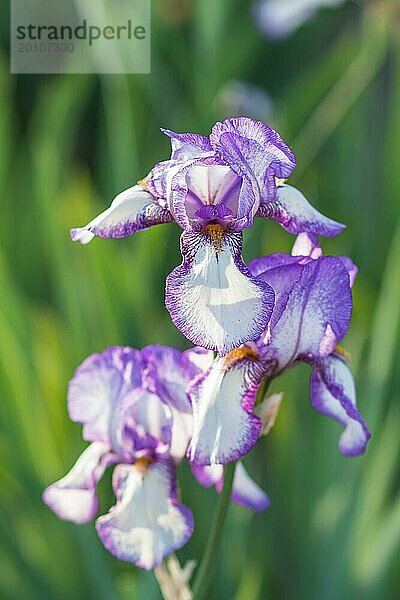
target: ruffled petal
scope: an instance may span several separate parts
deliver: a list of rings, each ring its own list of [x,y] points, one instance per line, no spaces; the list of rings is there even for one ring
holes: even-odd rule
[[[212,145],[227,164],[237,173],[241,176],[245,176],[249,181],[256,181],[258,186],[258,202],[272,200],[275,196],[275,177],[284,178],[290,175],[296,164],[295,158],[292,152],[276,131],[265,124],[245,117],[227,118],[223,123],[219,122],[215,124],[210,135],[210,140]]]
[[[243,262],[241,255],[242,234],[225,234],[217,241],[208,235],[183,233],[181,240],[181,248],[184,259],[182,265],[178,267],[167,277],[166,288],[166,306],[174,323],[183,334],[195,344],[224,354],[248,341],[257,339],[266,327],[273,308],[274,296],[271,287],[252,276]]]
[[[148,571],[160,566],[165,556],[182,547],[189,539],[193,531],[193,518],[189,509],[177,501],[175,468],[167,462],[159,462],[149,466],[146,474],[134,466],[118,465],[114,472],[113,485],[117,501],[107,514],[98,518],[96,522],[96,528],[103,545],[118,559],[130,562]]]
[[[97,513],[99,504],[96,492],[96,487],[99,480],[108,466],[116,461],[116,457],[111,453],[109,445],[99,442],[94,442],[83,452],[69,473],[60,480],[49,486],[43,493],[43,501],[56,513],[59,518],[79,524],[85,523],[93,519]]]
[[[356,396],[353,378],[345,361],[337,355],[333,354],[318,362],[316,367],[312,374],[310,388],[312,405],[320,413],[333,418],[345,428],[340,438],[339,446],[340,452],[346,456],[355,456],[361,454],[365,451],[370,434],[363,420],[356,407]]]
[[[248,453],[258,439],[261,427],[261,420],[252,413],[259,384],[265,372],[265,365],[257,360],[249,359],[238,360],[230,367],[229,356],[216,359],[210,371],[196,379],[189,391],[193,409],[193,430],[192,437],[188,451],[188,457],[190,461],[200,465],[223,464],[236,460]]]
[[[212,152],[213,149],[208,138],[199,134],[189,133],[176,133],[167,129],[161,128],[161,131],[171,139],[172,152],[171,159],[177,161],[185,161],[189,159],[197,157],[203,153]]]
[[[285,308],[279,313],[279,320],[273,319],[273,325],[268,353],[273,355],[279,362],[279,369],[281,370],[299,358],[309,358],[329,355],[346,333],[350,320],[352,308],[352,300],[348,274],[343,264],[339,258],[331,257],[323,257],[316,260],[312,260],[303,267],[299,278],[295,281],[288,293]],[[268,272],[264,277],[269,281]]]
[[[235,503],[246,507],[258,512],[265,510],[271,502],[265,493],[254,481],[248,474],[242,462],[240,461],[236,464],[231,499]],[[223,465],[201,465],[191,464],[192,471],[199,483],[206,487],[212,487],[214,484],[219,494],[222,490],[223,484]]]
[[[313,208],[300,191],[293,187],[288,185],[280,185],[277,189],[276,199],[272,202],[266,203],[261,205],[256,216],[274,220],[281,224],[288,232],[295,234],[299,234],[303,232],[307,232],[328,237],[332,237],[344,230],[345,226],[323,215]]]
[[[84,244],[88,243],[96,236],[102,238],[121,238],[126,237],[140,230],[156,225],[173,221],[174,220],[170,212],[159,204],[150,193],[144,190],[142,186],[136,185],[117,195],[108,209],[103,212],[90,222],[86,227],[71,229],[71,237],[73,241],[79,241]]]
[[[113,347],[101,353],[90,355],[76,371],[69,385],[68,396],[68,407],[70,418],[82,424],[84,439],[91,441],[101,441],[112,444],[111,426],[116,417],[118,404],[127,392],[133,388],[141,386],[141,373],[143,365],[139,351],[126,347]]]

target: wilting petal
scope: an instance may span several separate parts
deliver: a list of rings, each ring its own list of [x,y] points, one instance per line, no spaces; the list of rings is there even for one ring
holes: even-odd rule
[[[226,358],[218,358],[208,373],[196,379],[189,391],[193,409],[193,431],[188,453],[189,460],[200,465],[224,464],[238,459],[249,452],[259,437],[261,425],[260,419],[252,413],[259,384],[265,372],[265,365],[255,360],[245,359],[235,362],[230,368]]]
[[[96,487],[99,480],[108,466],[116,461],[116,457],[111,453],[109,445],[99,442],[94,442],[83,452],[71,470],[65,477],[46,488],[43,494],[43,500],[61,519],[68,520],[80,524],[85,523],[93,519],[97,513],[99,504],[96,492]]]
[[[270,351],[279,361],[279,369],[284,368],[302,355],[306,358],[328,355],[345,334],[349,324],[352,308],[352,300],[348,274],[340,259],[333,257],[324,257],[311,261],[303,267],[300,277],[291,288],[285,308],[271,332]]]
[[[313,208],[300,191],[293,187],[288,185],[280,185],[277,189],[276,199],[272,202],[266,203],[261,205],[256,216],[262,217],[274,220],[281,224],[288,232],[295,234],[306,232],[327,237],[332,237],[344,230],[345,226],[323,215]]]
[[[264,436],[268,434],[275,423],[276,418],[278,413],[283,396],[283,393],[275,393],[261,401],[255,408],[254,412],[261,420],[261,427],[260,436]]]
[[[118,403],[129,390],[141,385],[142,360],[139,351],[129,348],[113,347],[101,353],[94,354],[87,358],[77,370],[69,385],[68,396],[68,408],[71,419],[83,425],[83,438],[90,441],[100,441],[111,443],[110,427],[112,422],[116,417]]]
[[[353,378],[345,361],[337,355],[333,354],[317,362],[317,366],[312,374],[310,388],[312,405],[320,413],[331,417],[341,424],[345,428],[340,438],[339,447],[341,453],[347,456],[361,455],[365,450],[370,434],[356,407],[356,396]]]
[[[175,469],[167,462],[158,462],[148,467],[148,472],[144,474],[134,466],[120,465],[114,470],[113,485],[117,502],[106,515],[99,517],[96,522],[96,529],[105,547],[118,559],[127,561],[147,570],[153,569],[161,564],[165,556],[182,547],[189,539],[193,530],[193,518],[189,509],[178,503],[176,488]]]
[[[240,233],[223,235],[217,244],[209,235],[183,233],[181,240],[181,248],[184,259],[182,265],[176,268],[167,278],[166,291],[166,305],[173,321],[183,334],[195,344],[205,348],[216,349],[221,355],[239,346],[244,342],[257,339],[265,328],[271,315],[274,298],[271,288],[251,275],[241,258],[241,244],[242,238]]]
[[[224,160],[238,175],[246,177],[250,181],[257,181],[258,187],[258,201],[262,200],[267,201],[275,198],[275,176],[281,178],[288,177],[293,170],[296,164],[295,158],[292,152],[276,131],[263,123],[245,117],[231,118],[215,124],[210,135],[210,142]]]
[[[90,242],[94,236],[102,238],[121,238],[126,237],[140,230],[159,224],[173,221],[173,217],[168,210],[160,205],[149,192],[145,191],[140,185],[136,185],[117,195],[109,208],[95,218],[85,227],[70,230],[73,241],[79,241],[84,244]]]
[[[268,497],[265,493],[253,480],[248,474],[242,462],[240,460],[236,466],[235,471],[231,499],[235,503],[246,507],[258,512],[262,511],[268,506],[270,502]],[[196,478],[203,486],[208,487],[215,485],[218,493],[221,493],[223,485],[223,465],[203,465],[191,464],[192,471]]]

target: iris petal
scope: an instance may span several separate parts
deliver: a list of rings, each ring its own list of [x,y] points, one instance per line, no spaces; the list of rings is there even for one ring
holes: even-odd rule
[[[181,240],[181,248],[184,259],[182,265],[176,268],[167,278],[166,293],[166,305],[174,323],[188,339],[195,344],[224,354],[248,341],[257,339],[267,325],[273,308],[274,294],[269,285],[252,277],[241,257],[242,238],[240,233],[230,234],[221,234],[220,238],[211,239],[208,235],[183,233]]]
[[[161,565],[164,557],[183,546],[188,540],[193,530],[193,518],[189,509],[177,502],[175,468],[169,462],[158,462],[149,466],[145,474],[132,465],[118,465],[114,472],[113,485],[117,501],[107,514],[98,518],[96,522],[96,529],[105,547],[118,558],[135,564],[149,571]]]

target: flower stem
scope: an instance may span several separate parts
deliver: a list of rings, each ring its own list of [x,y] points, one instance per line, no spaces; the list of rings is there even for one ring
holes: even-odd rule
[[[210,535],[207,544],[193,587],[193,600],[202,600],[206,595],[213,576],[216,558],[230,501],[233,483],[236,462],[228,463],[224,468],[224,478],[223,487],[214,516]]]

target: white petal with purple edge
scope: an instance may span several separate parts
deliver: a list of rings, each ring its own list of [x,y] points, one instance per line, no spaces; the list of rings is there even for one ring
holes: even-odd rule
[[[96,485],[107,467],[115,461],[115,457],[111,454],[109,445],[99,442],[94,442],[83,452],[69,473],[60,480],[49,486],[43,493],[43,501],[56,513],[59,518],[79,524],[86,523],[94,518],[98,509],[98,500],[96,492]]]
[[[217,350],[220,354],[224,354],[246,342],[257,339],[266,327],[272,311],[274,296],[271,287],[252,276],[243,262],[240,254],[242,237],[240,233],[224,235],[218,248],[209,235],[183,233],[181,245],[184,262],[168,276],[166,287],[166,306],[174,323],[183,334],[195,344],[205,348]]]
[[[307,232],[328,237],[332,237],[344,230],[345,226],[325,216],[316,210],[306,199],[300,191],[293,187],[288,185],[280,185],[277,189],[275,201],[261,205],[256,216],[271,219],[277,221],[290,233],[299,234],[303,232]]]
[[[311,377],[310,391],[312,404],[315,409],[322,414],[333,418],[345,428],[340,438],[339,449],[346,456],[354,456],[364,453],[370,434],[356,407],[356,393],[353,378],[347,365],[343,359],[336,355],[332,355],[319,362]]]
[[[165,556],[180,548],[187,542],[193,531],[193,518],[189,509],[178,503],[176,493],[175,469],[164,461],[149,466],[148,471],[144,474],[134,466],[120,465],[114,470],[113,484],[117,502],[106,515],[99,517],[96,522],[96,529],[105,547],[117,558],[133,563],[147,570],[160,566]]]
[[[150,193],[146,191],[139,185],[135,185],[117,195],[113,201],[110,207],[103,212],[90,222],[87,226],[71,230],[71,236],[74,241],[79,241],[83,244],[87,244],[96,236],[102,238],[121,238],[126,237],[140,230],[159,224],[173,221],[172,215],[156,201]]]
[[[225,358],[217,358],[209,372],[195,381],[189,391],[193,409],[193,429],[191,442],[188,451],[188,457],[190,461],[201,465],[224,464],[238,459],[249,452],[258,439],[261,425],[260,419],[252,413],[259,384],[264,373],[264,366],[257,361],[240,360],[228,369]]]

